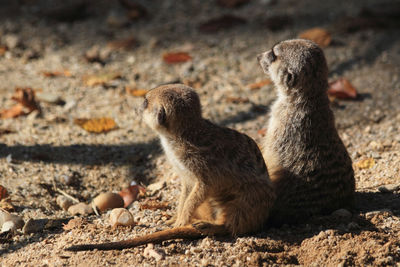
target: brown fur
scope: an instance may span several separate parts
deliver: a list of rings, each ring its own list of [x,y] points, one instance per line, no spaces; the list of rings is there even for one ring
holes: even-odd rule
[[[355,182],[351,159],[335,128],[334,117],[329,105],[329,101],[326,93],[328,86],[327,78],[328,70],[323,52],[314,42],[298,39],[285,41],[276,45],[270,50],[258,56],[261,67],[272,79],[278,91],[278,97],[272,107],[266,135],[263,146],[263,151],[271,179],[274,185],[277,198],[270,214],[270,221],[274,223],[289,223],[300,222],[315,214],[329,213],[339,208],[352,206],[355,187]]]
[[[174,228],[149,235],[125,241],[96,245],[82,245],[69,248],[69,250],[106,249],[120,249],[177,238],[198,238],[204,235],[228,234],[239,235],[258,231],[264,226],[274,199],[273,189],[263,157],[256,143],[248,136],[231,129],[220,127],[202,118],[200,102],[197,94],[189,87],[178,84],[160,86],[147,93],[143,108],[143,119],[149,126],[159,134],[163,148],[169,160],[181,178],[181,194],[178,205]]]

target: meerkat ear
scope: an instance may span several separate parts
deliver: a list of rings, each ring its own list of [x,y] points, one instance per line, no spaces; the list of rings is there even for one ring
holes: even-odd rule
[[[161,106],[158,111],[157,116],[157,120],[160,125],[165,126],[166,124],[166,113],[164,107]]]
[[[287,86],[290,87],[294,87],[296,85],[297,81],[297,75],[292,72],[289,69],[286,74],[285,81]]]

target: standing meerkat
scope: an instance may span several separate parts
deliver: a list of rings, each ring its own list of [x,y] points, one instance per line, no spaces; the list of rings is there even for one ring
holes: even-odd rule
[[[275,45],[270,51],[260,54],[257,58],[264,72],[270,76],[278,92],[278,97],[272,106],[266,134],[263,145],[263,153],[271,179],[274,185],[277,198],[270,214],[270,221],[278,224],[282,223],[299,222],[315,214],[326,214],[340,208],[351,206],[354,197],[355,187],[355,182],[351,159],[335,128],[334,118],[327,95],[328,81],[328,70],[326,61],[323,51],[313,42],[301,39],[283,41]]]
[[[200,238],[204,235],[239,235],[258,231],[265,225],[275,197],[272,186],[262,154],[257,145],[251,138],[234,130],[218,126],[202,118],[200,101],[196,92],[189,87],[179,84],[172,84],[158,87],[148,92],[144,101],[142,109],[142,117],[146,124],[159,135],[164,152],[181,179],[181,192],[174,224],[174,228],[139,237],[124,241],[101,244],[91,244],[74,246],[66,249],[74,251],[98,249],[103,250],[128,248],[149,243],[159,243],[166,240],[181,238],[186,239]]]

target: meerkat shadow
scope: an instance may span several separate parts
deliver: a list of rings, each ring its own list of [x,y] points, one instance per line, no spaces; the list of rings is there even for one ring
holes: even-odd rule
[[[362,213],[366,213],[376,211],[389,211],[396,216],[400,216],[400,194],[392,192],[356,192],[355,197],[355,210],[356,210]]]

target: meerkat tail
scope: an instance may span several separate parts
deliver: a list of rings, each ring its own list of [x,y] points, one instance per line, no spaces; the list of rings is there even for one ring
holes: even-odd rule
[[[72,246],[65,249],[67,251],[84,251],[97,249],[98,250],[120,250],[128,248],[132,248],[138,246],[150,243],[156,244],[164,241],[178,239],[196,239],[200,238],[204,236],[201,232],[196,229],[191,225],[186,226],[178,227],[161,231],[146,235],[122,241],[105,243],[97,244],[85,244]]]

